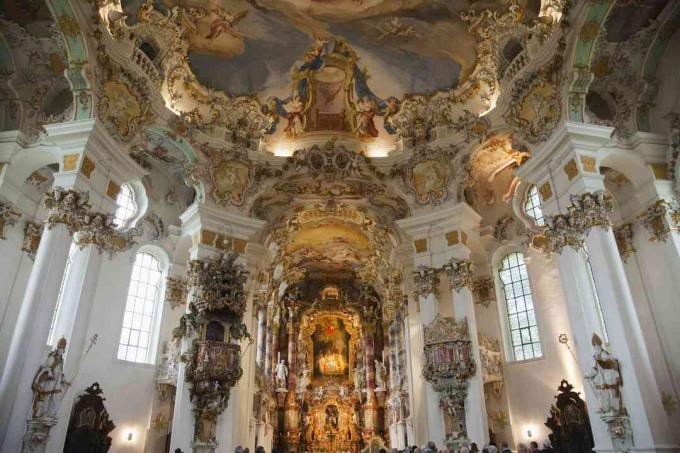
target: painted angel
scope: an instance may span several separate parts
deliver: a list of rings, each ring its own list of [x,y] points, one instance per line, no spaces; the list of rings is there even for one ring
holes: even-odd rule
[[[220,36],[222,33],[227,32],[235,38],[242,37],[234,28],[235,25],[247,16],[248,12],[247,10],[237,12],[227,11],[217,5],[210,11],[218,17],[212,21],[210,25],[210,31],[206,38],[207,39],[214,39]]]
[[[294,93],[291,100],[283,106],[288,116],[288,122],[284,130],[284,131],[288,137],[295,137],[303,132],[303,123],[302,116],[304,109],[304,103],[298,93]]]
[[[373,138],[378,136],[379,134],[374,122],[374,118],[376,114],[377,107],[374,101],[367,97],[363,97],[356,103],[356,110],[357,114],[356,125],[354,132],[357,137],[362,138]]]

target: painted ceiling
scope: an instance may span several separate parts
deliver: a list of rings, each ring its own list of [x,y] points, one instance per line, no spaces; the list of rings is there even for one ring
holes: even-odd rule
[[[212,0],[207,2],[196,0],[164,0],[155,8],[162,10],[176,6],[201,8],[206,14],[197,21],[195,32],[188,35],[191,45],[189,54],[190,66],[201,83],[234,95],[257,94],[261,100],[274,96],[285,97],[291,93],[290,72],[320,40],[332,38],[345,43],[359,55],[358,67],[368,75],[368,82],[375,94],[382,99],[392,96],[400,98],[409,93],[430,93],[455,87],[470,73],[476,61],[475,40],[459,17],[461,12],[470,8],[483,9],[500,7],[503,2],[487,1],[456,2],[440,0],[342,0],[336,1],[312,0]],[[135,17],[141,1],[124,2],[124,8],[131,18]],[[442,46],[443,42],[455,42],[456,46]]]

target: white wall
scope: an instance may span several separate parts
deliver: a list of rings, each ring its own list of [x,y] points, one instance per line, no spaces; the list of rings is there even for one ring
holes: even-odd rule
[[[549,430],[544,425],[561,380],[565,377],[577,390],[582,392],[583,380],[574,358],[570,354],[566,347],[558,342],[558,336],[563,333],[567,334],[573,345],[566,306],[559,277],[556,260],[547,260],[544,255],[538,252],[519,249],[506,248],[496,256],[499,261],[508,251],[524,251],[526,259],[543,353],[543,358],[526,361],[504,363],[505,392],[510,410],[509,417],[513,443],[536,441],[540,444],[548,438]],[[497,307],[495,311],[490,308],[486,310],[478,309],[480,329],[483,333],[494,336],[493,322],[504,322]],[[497,301],[504,303],[503,295],[500,287],[497,283]],[[532,429],[532,439],[528,438],[527,429]]]
[[[80,369],[71,391],[81,392],[95,381],[100,384],[109,414],[116,427],[111,433],[112,441],[111,453],[122,452],[142,452],[144,448],[146,432],[150,422],[152,401],[155,397],[155,364],[142,364],[120,361],[116,356],[130,277],[134,260],[134,252],[130,251],[116,256],[111,260],[106,257],[102,265],[88,331],[88,339],[96,333],[98,337],[97,343],[81,363]],[[127,441],[128,432],[134,433],[132,441]]]

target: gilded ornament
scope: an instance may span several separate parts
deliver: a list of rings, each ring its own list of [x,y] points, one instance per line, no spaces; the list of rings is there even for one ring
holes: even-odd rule
[[[452,289],[457,291],[464,287],[471,287],[474,267],[472,261],[465,259],[462,260],[453,258],[449,263],[443,266],[449,279],[450,285]]]
[[[490,304],[496,301],[495,286],[494,280],[490,277],[483,277],[473,281],[471,289],[476,305],[477,303],[485,308],[489,308]]]
[[[27,253],[30,258],[34,261],[37,251],[38,247],[40,243],[42,232],[43,225],[35,222],[27,221],[24,228],[24,237],[21,250]]]
[[[427,239],[425,238],[421,238],[423,239],[417,239],[413,241],[414,247],[416,253],[422,253],[427,251],[428,247]]]
[[[548,182],[544,182],[539,188],[539,192],[541,196],[541,200],[544,202],[550,199],[553,195],[552,189],[550,183]]]
[[[579,34],[579,39],[582,41],[594,41],[599,34],[601,29],[600,24],[597,20],[591,20],[582,25]]]
[[[650,241],[661,241],[665,243],[671,231],[677,231],[680,226],[680,208],[673,206],[669,201],[661,199],[657,201],[644,212],[638,216],[638,220],[648,232],[650,236]]]
[[[83,175],[87,178],[89,179],[96,166],[94,162],[89,158],[87,156],[83,156],[82,164],[80,170]]]
[[[614,228],[613,229],[614,235],[619,252],[624,264],[627,260],[636,250],[633,245],[633,231],[632,224],[626,223]]]
[[[59,187],[53,187],[51,190],[45,193],[44,205],[47,211],[45,223],[50,230],[57,224],[62,224],[66,226],[70,234],[72,234],[80,229],[85,215],[89,212],[89,194],[86,192],[80,192],[70,189],[66,189]]]
[[[584,172],[593,173],[597,173],[596,160],[594,157],[589,156],[585,156],[581,155],[580,158],[581,164]]]
[[[0,199],[0,239],[6,239],[5,234],[5,228],[9,226],[10,227],[15,225],[21,215],[20,212],[16,211],[11,203],[2,201]]]
[[[77,166],[80,159],[80,154],[76,153],[77,154],[69,154],[63,156],[63,171],[73,171],[77,169]]]
[[[435,269],[420,265],[413,274],[415,288],[413,293],[417,296],[426,296],[432,294],[436,295],[438,291],[437,289],[439,282],[436,269]]]
[[[576,163],[574,159],[572,159],[567,162],[563,168],[564,171],[569,181],[574,180],[572,179],[578,175],[578,169]]]
[[[165,300],[173,310],[178,307],[183,306],[187,301],[188,290],[186,281],[182,279],[174,277],[168,277],[166,280],[166,285]]]
[[[64,14],[64,15],[59,16],[57,24],[59,29],[64,36],[71,39],[75,38],[80,32],[80,26],[75,18],[69,15]]]

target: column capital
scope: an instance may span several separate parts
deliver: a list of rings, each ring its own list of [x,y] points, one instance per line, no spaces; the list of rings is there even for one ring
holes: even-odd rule
[[[585,237],[592,228],[601,228],[608,230],[611,225],[611,214],[613,210],[612,196],[600,191],[598,192],[587,192],[580,195],[574,195],[570,196],[571,204],[566,208],[566,213],[553,216],[546,216],[546,226],[544,230],[546,241],[546,250],[550,253],[561,253],[562,249],[567,246],[577,249],[583,247]]]
[[[437,269],[423,265],[419,265],[416,271],[413,272],[414,286],[414,292],[415,296],[425,296],[432,294],[436,296],[438,291],[437,289],[439,282],[439,278],[437,275]]]
[[[640,214],[638,218],[642,226],[646,229],[649,234],[650,241],[659,241],[666,242],[667,238],[672,231],[678,231],[680,228],[680,207],[676,203],[672,204],[666,200],[662,199],[657,201]]]
[[[20,212],[15,209],[12,203],[6,202],[0,200],[0,239],[5,239],[4,233],[6,226],[14,226],[17,222],[21,214]]]
[[[445,265],[444,268],[448,276],[451,288],[456,291],[464,287],[472,288],[472,279],[474,270],[474,266],[471,260],[467,259],[458,259],[454,258]]]

